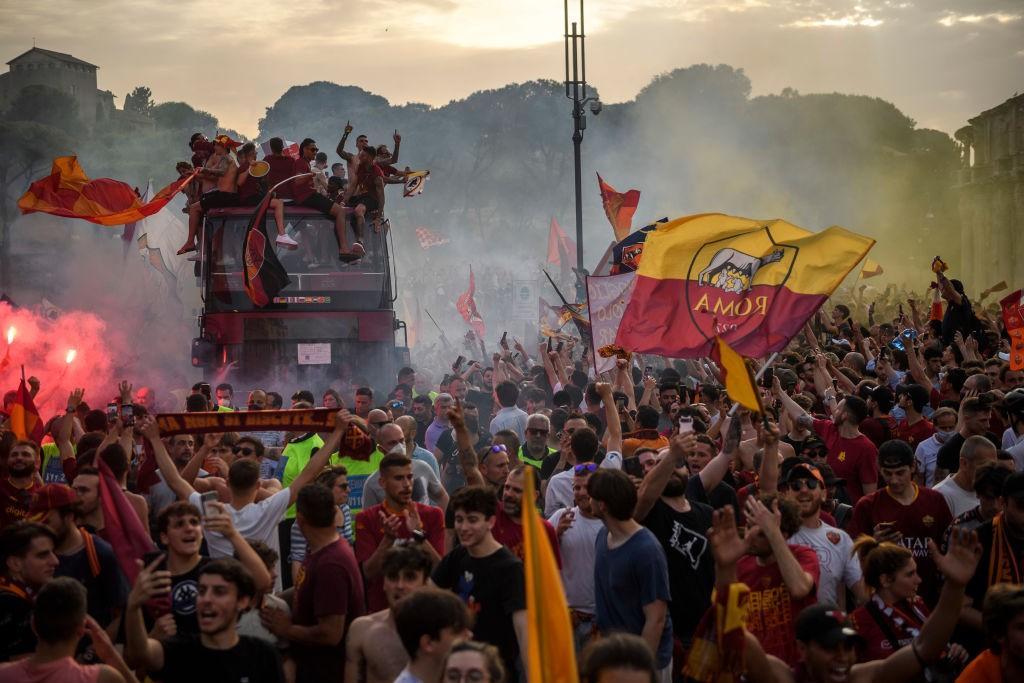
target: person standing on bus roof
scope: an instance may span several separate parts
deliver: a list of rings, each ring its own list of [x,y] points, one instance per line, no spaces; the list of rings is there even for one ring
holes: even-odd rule
[[[335,219],[335,231],[339,246],[339,258],[346,262],[357,260],[366,253],[361,241],[361,231],[357,226],[356,239],[350,252],[345,249],[347,242],[345,238],[345,221],[346,215],[343,206],[332,202],[326,197],[315,191],[310,162],[314,160],[318,150],[314,139],[306,138],[300,143],[299,158],[294,161],[293,171],[295,175],[302,175],[292,180],[292,192],[296,205],[314,209]]]

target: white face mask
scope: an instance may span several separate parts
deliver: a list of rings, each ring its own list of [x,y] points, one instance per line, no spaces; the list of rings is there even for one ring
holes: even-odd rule
[[[935,434],[936,440],[940,443],[944,443],[949,440],[952,436],[956,434],[955,430],[948,431],[936,430]]]
[[[230,399],[228,398],[220,398],[216,400],[218,401],[217,402],[220,407],[226,407],[224,408],[230,407]]]
[[[397,443],[393,448],[389,450],[388,455],[406,455],[405,447],[403,443]]]

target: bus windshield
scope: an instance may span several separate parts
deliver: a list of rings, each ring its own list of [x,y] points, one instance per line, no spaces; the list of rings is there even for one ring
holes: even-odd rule
[[[385,230],[378,232],[368,224],[364,241],[366,255],[358,263],[344,264],[338,257],[338,246],[333,220],[319,214],[286,214],[285,230],[299,245],[294,249],[277,247],[275,252],[291,281],[264,310],[318,311],[369,310],[385,307],[390,299],[390,273]],[[249,218],[247,214],[214,215],[205,220],[204,292],[207,312],[247,311],[256,309],[244,290],[244,241]],[[267,233],[273,241],[277,234],[275,222],[271,216],[267,222]]]

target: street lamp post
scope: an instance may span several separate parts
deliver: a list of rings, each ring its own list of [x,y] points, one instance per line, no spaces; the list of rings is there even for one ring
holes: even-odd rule
[[[579,21],[569,22],[569,0],[564,0],[565,74],[565,83],[566,97],[572,100],[574,169],[577,290],[577,301],[583,301],[585,297],[583,277],[586,273],[583,262],[583,239],[581,146],[586,125],[585,106],[590,103],[591,110],[596,116],[601,110],[601,104],[597,97],[587,96],[585,65],[584,0],[580,0]]]

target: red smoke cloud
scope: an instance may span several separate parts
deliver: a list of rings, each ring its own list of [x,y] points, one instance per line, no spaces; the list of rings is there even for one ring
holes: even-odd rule
[[[116,395],[117,373],[130,347],[127,330],[112,329],[96,314],[79,311],[65,312],[52,321],[26,308],[12,309],[8,304],[0,303],[0,358],[7,357],[6,367],[0,371],[0,387],[5,392],[17,388],[23,364],[26,377],[35,376],[40,380],[41,390],[34,401],[44,420],[63,411],[69,393],[76,387],[86,388],[85,401],[95,408],[103,409],[108,401]],[[16,331],[13,342],[8,347],[7,334],[12,326]],[[71,363],[66,363],[70,349],[76,352]]]

